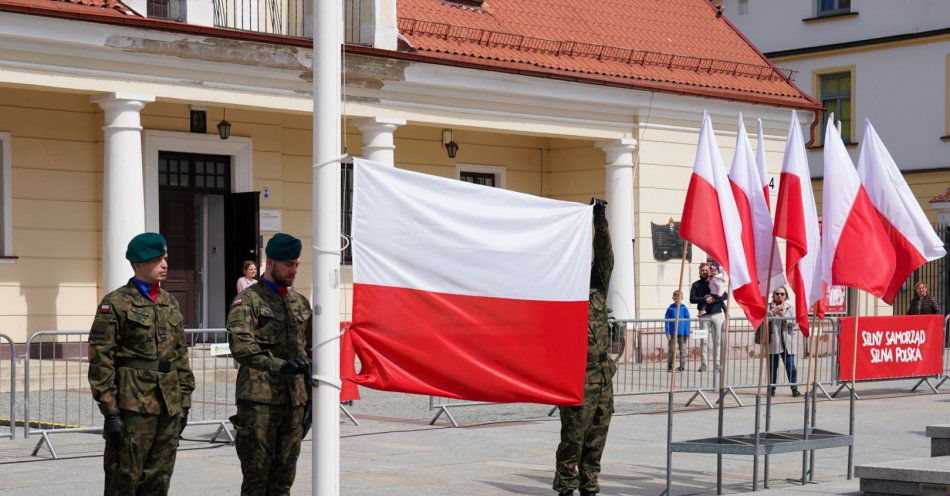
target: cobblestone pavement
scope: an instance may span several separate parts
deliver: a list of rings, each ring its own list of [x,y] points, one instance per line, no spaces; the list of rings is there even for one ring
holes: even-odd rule
[[[557,417],[547,417],[549,407],[534,405],[496,405],[454,408],[453,413],[463,428],[453,428],[442,418],[434,427],[427,424],[432,415],[426,397],[363,390],[364,398],[351,408],[362,424],[356,427],[341,417],[341,493],[348,495],[491,495],[524,494],[553,495],[550,486],[559,428]],[[0,495],[44,496],[102,494],[102,440],[95,434],[58,434],[50,436],[61,459],[53,461],[44,449],[37,458],[29,455],[39,436],[22,439],[22,431],[16,440],[0,439]],[[664,395],[618,398],[618,412],[612,425],[603,463],[603,495],[659,495],[664,486],[666,414],[656,412],[666,408]],[[892,387],[865,388],[858,409],[856,463],[872,462],[929,456],[929,443],[923,432],[926,425],[946,422],[950,398],[944,394],[907,394],[903,382],[898,390]],[[210,443],[215,426],[190,426],[178,456],[172,494],[185,496],[237,494],[241,479],[239,464],[232,447],[224,442]],[[785,480],[801,474],[801,454],[771,456],[772,491],[776,494],[852,494],[857,482],[844,481],[847,450],[840,448],[817,452],[817,481],[825,483],[800,489]],[[674,456],[674,495],[715,494],[715,456],[679,454]],[[708,437],[716,433],[716,411],[699,405],[675,413],[674,440]],[[751,491],[751,457],[725,456],[724,461],[724,491],[731,494]],[[839,432],[847,431],[848,401],[820,401],[818,427]],[[789,429],[801,426],[802,404],[793,402],[787,391],[780,391],[774,415],[775,429]],[[751,432],[753,408],[727,408],[724,427],[727,435]],[[302,451],[293,495],[310,495],[311,447],[309,438]],[[740,397],[747,406],[753,403],[751,394],[740,390]],[[690,395],[677,394],[677,404],[683,404]]]

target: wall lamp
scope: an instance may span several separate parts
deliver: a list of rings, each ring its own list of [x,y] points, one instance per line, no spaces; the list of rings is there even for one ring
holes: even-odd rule
[[[218,132],[220,139],[225,140],[229,138],[231,128],[231,124],[226,120],[226,109],[225,107],[223,118],[217,125]]]
[[[453,140],[453,130],[449,129],[444,129],[442,132],[442,142],[446,150],[447,154],[449,158],[455,158],[459,147]]]

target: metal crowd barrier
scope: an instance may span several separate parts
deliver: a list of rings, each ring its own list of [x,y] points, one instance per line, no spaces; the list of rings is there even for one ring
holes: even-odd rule
[[[49,436],[59,433],[102,432],[102,416],[92,396],[88,383],[88,352],[87,339],[89,330],[77,331],[42,331],[34,334],[27,340],[24,367],[24,418],[23,427],[24,439],[34,435],[41,436],[32,454],[36,455],[44,445],[55,459],[59,458]],[[237,370],[231,358],[225,329],[195,329],[184,331],[189,345],[189,361],[196,380],[196,388],[193,393],[188,425],[220,425],[212,439],[212,443],[223,433],[231,441],[235,440],[227,426],[228,418],[236,412],[234,388]]]
[[[744,318],[730,318],[727,348],[723,348],[720,329],[718,352],[710,335],[707,339],[706,369],[702,371],[701,340],[691,336],[699,329],[708,327],[710,318],[693,318],[688,320],[691,335],[687,342],[687,357],[682,371],[677,371],[675,393],[693,393],[684,405],[689,406],[698,398],[711,408],[715,405],[706,394],[719,390],[719,376],[712,355],[718,353],[722,362],[726,360],[724,390],[739,406],[743,405],[735,390],[755,388],[759,384],[760,345],[755,343],[755,331]],[[675,319],[633,319],[613,321],[628,328],[622,333],[622,341],[615,342],[611,334],[610,350],[618,367],[613,382],[614,396],[650,395],[669,392],[671,374],[668,367],[669,339],[665,332],[667,322],[673,324]],[[769,375],[763,376],[763,386],[784,387],[805,386],[811,374],[822,394],[831,399],[825,387],[836,386],[837,326],[833,319],[811,320],[812,338],[803,338],[799,329],[794,332],[789,347],[796,350],[795,358],[797,371],[796,383],[790,382],[785,371],[784,362],[778,357],[777,379],[773,384]],[[432,426],[444,413],[454,427],[459,425],[449,409],[497,404],[430,396],[428,409],[437,411],[430,421]],[[769,317],[770,322],[793,321],[791,317]],[[770,358],[767,354],[761,362],[769,374]],[[815,360],[809,360],[812,346],[817,346]],[[672,367],[681,366],[677,351]],[[817,339],[814,345],[807,339]]]
[[[7,438],[14,439],[16,434],[16,383],[17,379],[16,370],[16,350],[12,338],[5,334],[0,334],[0,340],[5,341],[8,347],[9,359],[9,365],[5,366],[3,362],[0,362],[0,391],[2,391],[3,383],[3,376],[9,375],[9,390],[5,393],[9,395],[9,408],[5,413],[0,408],[0,418],[9,421],[9,432],[4,432],[0,433],[0,438]],[[4,394],[0,392],[1,398]]]

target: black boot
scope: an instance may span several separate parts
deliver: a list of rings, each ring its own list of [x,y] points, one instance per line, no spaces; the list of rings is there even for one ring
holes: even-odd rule
[[[769,395],[771,396],[775,396],[776,388],[774,387],[769,387]]]
[[[574,491],[573,489],[569,489],[567,490],[563,490],[558,492],[558,496],[572,496],[574,495]]]
[[[580,491],[580,495],[583,496],[597,496],[597,494],[596,492],[592,492],[582,489]]]
[[[801,394],[799,390],[796,386],[792,386],[791,389],[792,395],[793,397],[797,397],[801,396]]]

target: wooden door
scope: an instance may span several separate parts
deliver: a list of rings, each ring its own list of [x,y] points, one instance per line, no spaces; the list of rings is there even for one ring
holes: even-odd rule
[[[186,327],[195,327],[197,323],[195,278],[196,278],[194,194],[191,190],[160,189],[159,199],[160,207],[160,231],[167,241],[168,247],[168,272],[164,289],[172,294],[179,302]]]

